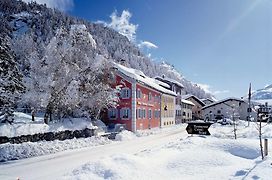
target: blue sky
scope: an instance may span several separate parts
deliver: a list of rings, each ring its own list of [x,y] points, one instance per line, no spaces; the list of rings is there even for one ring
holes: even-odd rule
[[[263,87],[268,84],[272,84],[271,78],[272,56],[272,0],[170,0],[166,1],[160,0],[81,0],[67,0],[70,6],[65,9],[69,14],[93,21],[102,20],[100,21],[111,22],[110,16],[115,10],[120,17],[123,10],[127,10],[133,15],[130,19],[130,23],[137,25],[136,38],[136,42],[145,41],[150,41],[158,47],[144,51],[152,54],[152,57],[158,61],[163,59],[172,64],[188,79],[194,82],[202,84],[205,88],[214,93],[218,99],[231,96],[240,97],[246,94],[248,90],[249,83],[252,82],[253,89],[258,89]]]

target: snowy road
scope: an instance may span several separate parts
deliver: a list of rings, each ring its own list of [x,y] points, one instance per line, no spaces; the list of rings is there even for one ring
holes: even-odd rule
[[[184,129],[179,128],[170,132],[163,132],[160,134],[137,138],[128,141],[116,142],[110,144],[94,147],[67,151],[54,154],[14,161],[12,161],[0,164],[0,179],[10,180],[8,179],[14,180],[19,177],[22,180],[53,179],[57,179],[64,174],[81,165],[87,162],[96,161],[106,156],[110,156],[119,153],[135,154],[135,153],[143,151],[147,149],[151,149],[168,143],[171,141],[176,140],[182,137],[188,136]]]

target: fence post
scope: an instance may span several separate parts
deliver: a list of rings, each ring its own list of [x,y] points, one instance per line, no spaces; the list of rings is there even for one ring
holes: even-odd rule
[[[267,156],[268,154],[268,139],[264,139],[264,156]]]

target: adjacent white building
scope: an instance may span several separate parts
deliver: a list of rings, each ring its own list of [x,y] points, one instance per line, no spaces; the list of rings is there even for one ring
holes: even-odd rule
[[[181,109],[182,123],[184,123],[192,120],[192,108],[196,105],[190,101],[183,99],[181,99],[181,107],[182,107]]]
[[[242,99],[231,97],[232,98],[227,98],[210,104],[205,106],[202,108],[204,117],[204,120],[210,121],[215,120],[226,118],[230,118],[230,119],[234,116],[238,118],[243,120],[247,120],[248,114],[248,102]],[[251,113],[251,117],[256,118],[256,112],[253,110]]]

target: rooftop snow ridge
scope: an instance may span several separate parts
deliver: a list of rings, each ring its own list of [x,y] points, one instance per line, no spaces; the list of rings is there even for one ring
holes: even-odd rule
[[[155,78],[155,82],[160,85],[166,88],[171,88],[169,84],[168,86],[168,84],[163,82],[156,79]]]
[[[184,85],[176,80],[163,76],[164,77],[161,76],[157,76],[153,78],[158,79],[160,79],[168,81],[173,83],[181,87],[184,87]]]

